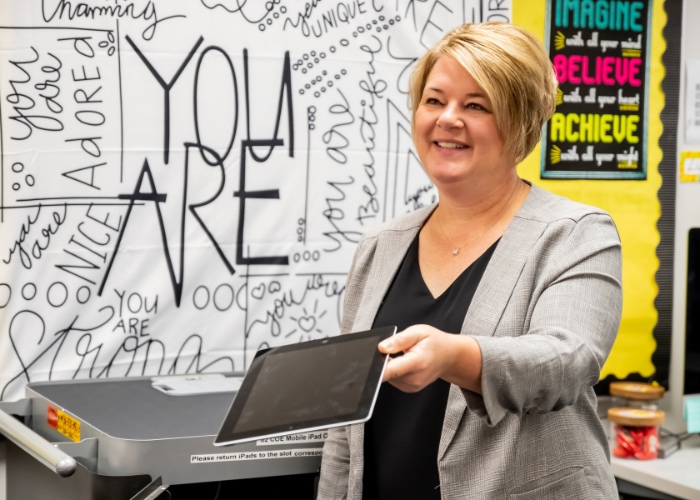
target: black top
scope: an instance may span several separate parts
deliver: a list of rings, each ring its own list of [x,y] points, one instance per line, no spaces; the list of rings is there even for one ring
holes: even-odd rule
[[[438,449],[450,386],[446,381],[439,379],[418,393],[405,393],[388,384],[381,386],[372,417],[365,425],[363,499],[377,499],[440,498],[439,480],[437,464]],[[473,296],[497,243],[493,245],[461,274],[441,296],[434,298],[423,280],[418,263],[418,236],[412,244],[379,309],[373,327],[396,325],[399,331],[416,324],[427,324],[446,332],[459,333]]]

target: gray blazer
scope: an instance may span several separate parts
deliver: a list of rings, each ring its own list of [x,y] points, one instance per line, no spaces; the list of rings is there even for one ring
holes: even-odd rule
[[[614,223],[604,211],[554,195],[534,186],[499,242],[476,291],[460,332],[471,335],[479,342],[483,358],[482,381],[483,396],[453,385],[450,391],[437,458],[442,499],[574,500],[617,499],[616,486],[609,462],[609,451],[604,430],[596,412],[597,401],[593,388],[615,339],[621,315],[621,245]],[[370,329],[381,302],[410,245],[435,205],[397,218],[366,234],[358,245],[347,280],[342,333]],[[318,498],[325,499],[345,498],[358,499],[362,496],[364,424],[332,429],[324,445]]]

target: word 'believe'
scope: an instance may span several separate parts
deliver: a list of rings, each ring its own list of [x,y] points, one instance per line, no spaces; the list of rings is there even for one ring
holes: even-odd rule
[[[629,84],[636,87],[642,85],[639,75],[642,62],[641,58],[624,58],[608,56],[596,56],[592,62],[590,56],[574,55],[566,56],[558,53],[552,60],[559,83],[564,83],[613,86]]]

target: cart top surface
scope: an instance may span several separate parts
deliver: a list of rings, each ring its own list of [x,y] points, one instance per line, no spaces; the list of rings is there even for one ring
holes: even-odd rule
[[[216,435],[236,392],[175,396],[164,393],[152,387],[151,377],[122,379],[54,381],[27,384],[28,396],[32,396],[31,391],[44,398],[50,403],[81,421],[110,436],[121,439],[144,440],[179,438]]]

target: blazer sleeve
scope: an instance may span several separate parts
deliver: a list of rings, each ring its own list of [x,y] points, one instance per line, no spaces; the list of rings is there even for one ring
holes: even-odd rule
[[[591,213],[570,224],[567,231],[559,231],[560,235],[545,240],[542,259],[538,260],[538,279],[529,298],[516,294],[510,299],[524,301],[530,320],[526,330],[521,336],[474,336],[482,350],[482,397],[464,390],[469,407],[485,419],[488,425],[496,425],[507,413],[550,412],[574,404],[582,393],[598,382],[601,369],[614,343],[621,318],[622,300],[621,273],[621,245],[614,223],[607,214]]]

